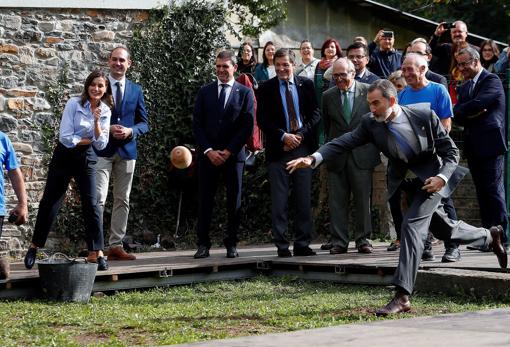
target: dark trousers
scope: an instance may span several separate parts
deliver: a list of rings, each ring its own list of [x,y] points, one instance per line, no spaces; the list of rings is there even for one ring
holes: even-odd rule
[[[206,156],[200,156],[198,163],[199,195],[198,211],[197,240],[197,246],[211,247],[209,232],[212,216],[215,195],[222,176],[226,186],[227,202],[227,227],[225,237],[223,241],[225,246],[236,246],[238,239],[237,235],[240,223],[241,205],[242,181],[244,166],[244,162],[239,162],[234,158],[229,159],[225,164],[218,166],[214,166]]]
[[[479,158],[467,157],[468,164],[475,187],[478,200],[482,226],[486,228],[497,225],[501,225],[507,234],[508,220],[505,198],[504,173],[504,154],[499,156],[488,158]]]
[[[96,194],[96,171],[95,166],[97,158],[91,146],[79,146],[69,149],[59,143],[55,149],[49,167],[47,180],[42,199],[40,203],[33,235],[32,242],[38,247],[44,247],[50,230],[53,224],[57,214],[60,209],[71,178],[74,178],[79,190],[82,207],[83,218],[85,223],[86,235],[86,239],[88,250],[102,250],[104,246],[103,231],[101,226]]]
[[[397,237],[396,238],[397,240],[401,240],[401,231],[403,219],[403,215],[401,205],[402,201],[402,193],[411,194],[418,189],[420,189],[423,184],[419,179],[416,178],[404,180],[395,193],[389,199],[390,212],[393,220]],[[451,196],[446,198],[442,198],[441,203],[443,204],[443,208],[448,217],[452,220],[458,220],[455,208]],[[444,244],[446,249],[454,248],[458,248],[458,244],[451,241],[445,241]],[[426,244],[426,248],[431,247],[430,239],[427,239]],[[405,199],[408,201],[411,199]]]
[[[286,163],[291,160],[300,157],[308,155],[310,152],[304,144],[299,147],[287,153],[281,158],[268,164],[268,173],[270,184],[272,208],[272,229],[273,241],[278,249],[288,249],[290,243],[285,236],[288,226],[288,204],[289,194],[292,184],[292,191],[291,196],[295,207],[294,236],[294,248],[302,248],[306,247],[310,244],[313,226],[311,207],[311,191],[312,169],[300,169],[291,174],[286,169]]]
[[[413,195],[411,203],[404,216],[402,226],[401,245],[399,257],[399,262],[392,283],[402,289],[408,294],[412,294],[428,231],[430,230],[434,236],[446,242],[450,241],[459,244],[472,244],[478,247],[488,247],[492,240],[489,230],[482,228],[477,228],[462,221],[451,220],[446,214],[441,202],[442,198],[438,193],[430,194],[420,190],[416,190]]]

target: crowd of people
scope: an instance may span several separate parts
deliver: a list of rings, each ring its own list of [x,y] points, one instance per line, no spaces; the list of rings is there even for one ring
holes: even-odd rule
[[[329,241],[320,247],[333,255],[346,253],[352,235],[357,253],[373,253],[370,237],[372,233],[371,200],[373,170],[381,161],[381,152],[387,159],[387,185],[390,208],[397,236],[386,250],[401,252],[394,279],[396,294],[389,304],[377,311],[381,315],[408,311],[419,262],[435,259],[431,247],[433,236],[445,241],[444,263],[461,260],[459,244],[468,244],[481,251],[494,251],[501,267],[506,267],[507,218],[504,181],[504,157],[506,150],[505,96],[501,81],[495,73],[508,68],[509,49],[500,52],[493,40],[484,41],[479,48],[467,42],[467,25],[461,21],[439,24],[430,40],[416,38],[401,52],[395,49],[395,31],[381,29],[369,43],[362,37],[355,37],[343,52],[338,40],[329,38],[321,45],[320,58],[315,58],[312,43],[304,39],[300,45],[300,62],[292,49],[278,48],[271,40],[265,43],[260,64],[254,46],[247,41],[242,44],[237,55],[230,51],[220,51],[215,60],[216,80],[202,87],[196,96],[192,126],[198,153],[198,200],[197,249],[194,258],[207,258],[212,243],[209,234],[218,185],[226,185],[227,220],[224,242],[227,258],[237,258],[243,176],[246,157],[245,146],[256,128],[263,132],[268,177],[270,182],[272,238],[278,257],[313,256],[317,253],[311,248],[312,234],[311,186],[313,170],[324,162],[327,174],[330,218]],[[34,267],[38,249],[44,246],[71,179],[76,181],[81,199],[88,251],[87,260],[98,264],[98,270],[108,270],[108,260],[133,260],[137,258],[123,249],[122,242],[126,235],[129,199],[137,155],[137,138],[149,130],[142,88],[125,77],[132,63],[127,47],[119,47],[111,51],[108,61],[109,75],[94,70],[85,81],[82,95],[68,100],[61,120],[59,141],[52,156],[45,189],[40,203],[32,240],[24,260],[27,269]],[[449,135],[453,122],[463,127],[464,151],[480,205],[481,227],[477,228],[458,220],[451,194],[468,170],[459,165],[459,150]],[[11,212],[10,221],[19,225],[27,221],[27,198],[22,177],[12,145],[6,135],[0,132],[1,161],[8,173],[19,202]],[[103,238],[103,213],[111,176],[113,185],[113,206],[107,252]],[[294,207],[293,240],[288,238],[289,206]],[[0,180],[0,215],[6,216],[3,194],[3,180]],[[0,277],[8,277],[8,262],[0,260]],[[452,43],[440,43],[441,36],[448,34]],[[354,206],[354,220],[349,224],[350,206]]]

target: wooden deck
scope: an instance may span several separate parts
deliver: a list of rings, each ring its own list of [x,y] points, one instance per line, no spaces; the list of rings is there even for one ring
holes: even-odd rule
[[[317,256],[307,257],[277,258],[274,245],[239,248],[240,258],[227,259],[223,248],[211,249],[211,257],[204,259],[193,259],[194,250],[139,253],[136,261],[109,261],[110,270],[97,272],[93,291],[110,291],[157,287],[220,280],[245,279],[262,274],[278,276],[283,275],[291,275],[311,280],[322,280],[349,283],[384,285],[389,285],[397,264],[398,252],[386,252],[386,244],[380,243],[374,245],[374,254],[359,254],[352,247],[347,254],[337,255],[330,255],[328,251],[319,251]],[[456,263],[441,263],[441,258],[444,251],[442,244],[433,247],[437,260],[429,262],[422,262],[419,279],[426,273],[454,273],[478,278],[483,277],[500,279],[510,284],[510,273],[499,268],[495,254],[468,250],[461,246],[462,260]],[[26,270],[21,262],[11,264],[11,278],[0,281],[0,298],[25,298],[39,296],[39,277],[37,265],[31,270]],[[320,245],[312,245],[313,249],[318,250]]]

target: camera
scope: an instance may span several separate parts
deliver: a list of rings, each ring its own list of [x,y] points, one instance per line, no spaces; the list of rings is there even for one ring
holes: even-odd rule
[[[386,30],[382,32],[382,37],[387,37],[392,38],[394,36],[394,32],[392,31],[386,31]]]
[[[443,24],[443,27],[448,30],[449,29],[455,28],[455,23],[453,22],[447,22]]]
[[[18,217],[18,215],[14,213],[11,213],[8,218],[8,222],[11,223],[15,223],[17,221]]]

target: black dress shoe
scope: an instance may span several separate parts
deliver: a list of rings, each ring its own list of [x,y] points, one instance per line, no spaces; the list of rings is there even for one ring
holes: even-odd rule
[[[441,260],[441,262],[445,263],[450,262],[456,262],[460,260],[461,259],[461,255],[459,249],[457,248],[447,248]]]
[[[109,267],[107,262],[105,258],[106,257],[101,256],[97,258],[97,263],[98,267],[97,270],[99,271],[103,271],[108,270]]]
[[[360,253],[365,254],[369,254],[373,252],[373,249],[371,245],[369,244],[362,244],[364,245],[360,245],[357,249],[359,254]]]
[[[227,251],[226,256],[228,258],[234,258],[239,257],[239,255],[235,246],[229,246],[227,247],[226,248]]]
[[[393,314],[407,312],[410,310],[411,306],[408,295],[396,294],[394,298],[385,306],[377,310],[376,313],[377,316],[387,316]]]
[[[297,248],[295,246],[293,252],[294,256],[314,256],[317,254],[309,247],[301,247]]]
[[[321,245],[320,249],[323,250],[331,250],[334,246],[331,241],[329,241],[326,243]]]
[[[332,246],[334,247],[330,249],[330,254],[334,255],[339,254],[344,254],[348,252],[348,249],[340,246]]]
[[[507,257],[506,247],[502,244],[502,240],[504,232],[502,226],[494,226],[490,228],[492,240],[491,246],[493,250],[497,257],[500,267],[506,269],[508,260]]]
[[[199,246],[197,251],[194,256],[195,260],[196,259],[206,258],[210,256],[209,251],[209,249],[205,246]]]
[[[424,249],[422,256],[422,261],[431,261],[435,260],[435,256],[431,248],[429,249]]]
[[[277,253],[278,257],[282,257],[284,258],[288,257],[292,257],[292,254],[289,249],[278,249]]]
[[[37,248],[31,247],[30,247],[27,252],[24,259],[24,263],[26,268],[31,270],[34,265],[36,260],[37,251]]]

